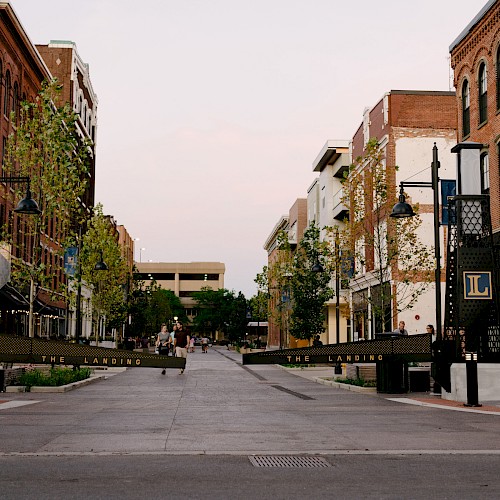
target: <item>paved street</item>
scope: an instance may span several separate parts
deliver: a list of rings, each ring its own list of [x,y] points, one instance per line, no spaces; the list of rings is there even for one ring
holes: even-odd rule
[[[136,498],[146,494],[152,498],[297,498],[305,495],[311,498],[448,498],[498,498],[500,494],[500,412],[468,412],[402,403],[408,396],[360,394],[315,383],[306,376],[298,376],[270,365],[241,367],[241,356],[224,348],[213,348],[205,355],[199,350],[188,358],[187,369],[183,375],[171,368],[164,377],[159,369],[134,368],[74,391],[62,394],[0,393],[0,486],[3,498],[60,498],[70,495],[76,498]],[[313,468],[255,467],[248,459],[252,456],[322,457],[329,467]]]

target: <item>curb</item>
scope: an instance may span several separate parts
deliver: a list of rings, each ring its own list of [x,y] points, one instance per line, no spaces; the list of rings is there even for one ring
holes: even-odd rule
[[[82,387],[101,380],[106,378],[106,375],[95,375],[86,379],[69,384],[55,387],[56,386],[35,386],[31,387],[29,391],[26,391],[26,386],[8,386],[4,389],[6,393],[28,392],[35,393],[63,393]]]
[[[353,392],[373,394],[377,394],[377,387],[364,387],[356,386],[348,384],[340,383],[329,380],[319,377],[313,377],[314,381],[321,384],[333,387],[346,390]]]

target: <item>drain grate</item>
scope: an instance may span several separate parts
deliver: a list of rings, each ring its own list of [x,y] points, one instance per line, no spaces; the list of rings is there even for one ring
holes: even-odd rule
[[[297,456],[249,456],[249,459],[253,466],[258,467],[300,468],[332,467],[323,457]]]

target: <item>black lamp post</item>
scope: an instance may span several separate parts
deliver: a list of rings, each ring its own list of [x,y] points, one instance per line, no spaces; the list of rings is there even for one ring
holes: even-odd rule
[[[0,178],[0,182],[11,184],[26,183],[27,185],[27,193],[25,197],[19,202],[17,206],[14,210],[14,212],[23,214],[34,215],[39,215],[42,213],[37,204],[35,200],[32,199],[30,187],[30,178],[26,176],[4,176]]]
[[[94,270],[99,271],[104,271],[108,270],[108,266],[107,265],[103,260],[103,252],[101,249],[100,253],[100,257],[99,261],[95,264]]]
[[[439,229],[440,225],[439,216],[439,181],[438,170],[440,165],[438,159],[438,150],[435,142],[433,148],[433,160],[431,165],[432,175],[432,182],[411,182],[404,181],[400,183],[400,189],[399,202],[394,206],[390,216],[396,218],[413,217],[415,214],[411,206],[406,202],[404,194],[404,187],[429,187],[433,189],[434,235],[435,257],[436,262],[435,275],[435,290],[436,312],[436,339],[439,343],[442,339],[441,306],[441,287],[440,242]]]
[[[81,263],[80,259],[81,253],[81,228],[79,232],[78,257],[78,266],[77,285],[76,308],[75,312],[76,320],[75,338],[75,342],[78,343],[81,336],[82,330],[81,300],[81,293],[82,289],[81,278]],[[100,254],[100,258],[98,262],[94,265],[94,270],[99,271],[104,271],[108,270],[108,266],[106,264],[103,260],[103,253],[101,249]]]
[[[25,198],[22,199],[14,210],[15,213],[30,215],[39,215],[42,213],[35,200],[32,199],[30,187],[30,177],[26,176],[0,176],[0,182],[11,184],[26,183],[27,187],[27,192]],[[34,294],[34,284],[32,279],[30,286],[30,300],[29,319],[28,332],[30,337],[34,336],[34,314],[33,310]]]

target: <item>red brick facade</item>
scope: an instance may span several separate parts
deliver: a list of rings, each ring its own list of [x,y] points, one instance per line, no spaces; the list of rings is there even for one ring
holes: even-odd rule
[[[494,233],[500,232],[500,186],[499,177],[500,159],[499,155],[500,141],[500,69],[498,65],[500,61],[500,2],[490,0],[480,12],[453,43],[450,48],[452,69],[454,70],[454,84],[457,91],[458,142],[467,141],[479,142],[485,145],[482,154],[487,154],[489,162],[489,182],[492,224]],[[480,75],[486,68],[486,97],[480,84]],[[484,111],[484,119],[480,115],[480,93],[483,93],[483,98],[488,108]],[[467,106],[466,102],[467,86],[469,93],[469,129],[467,129]]]

